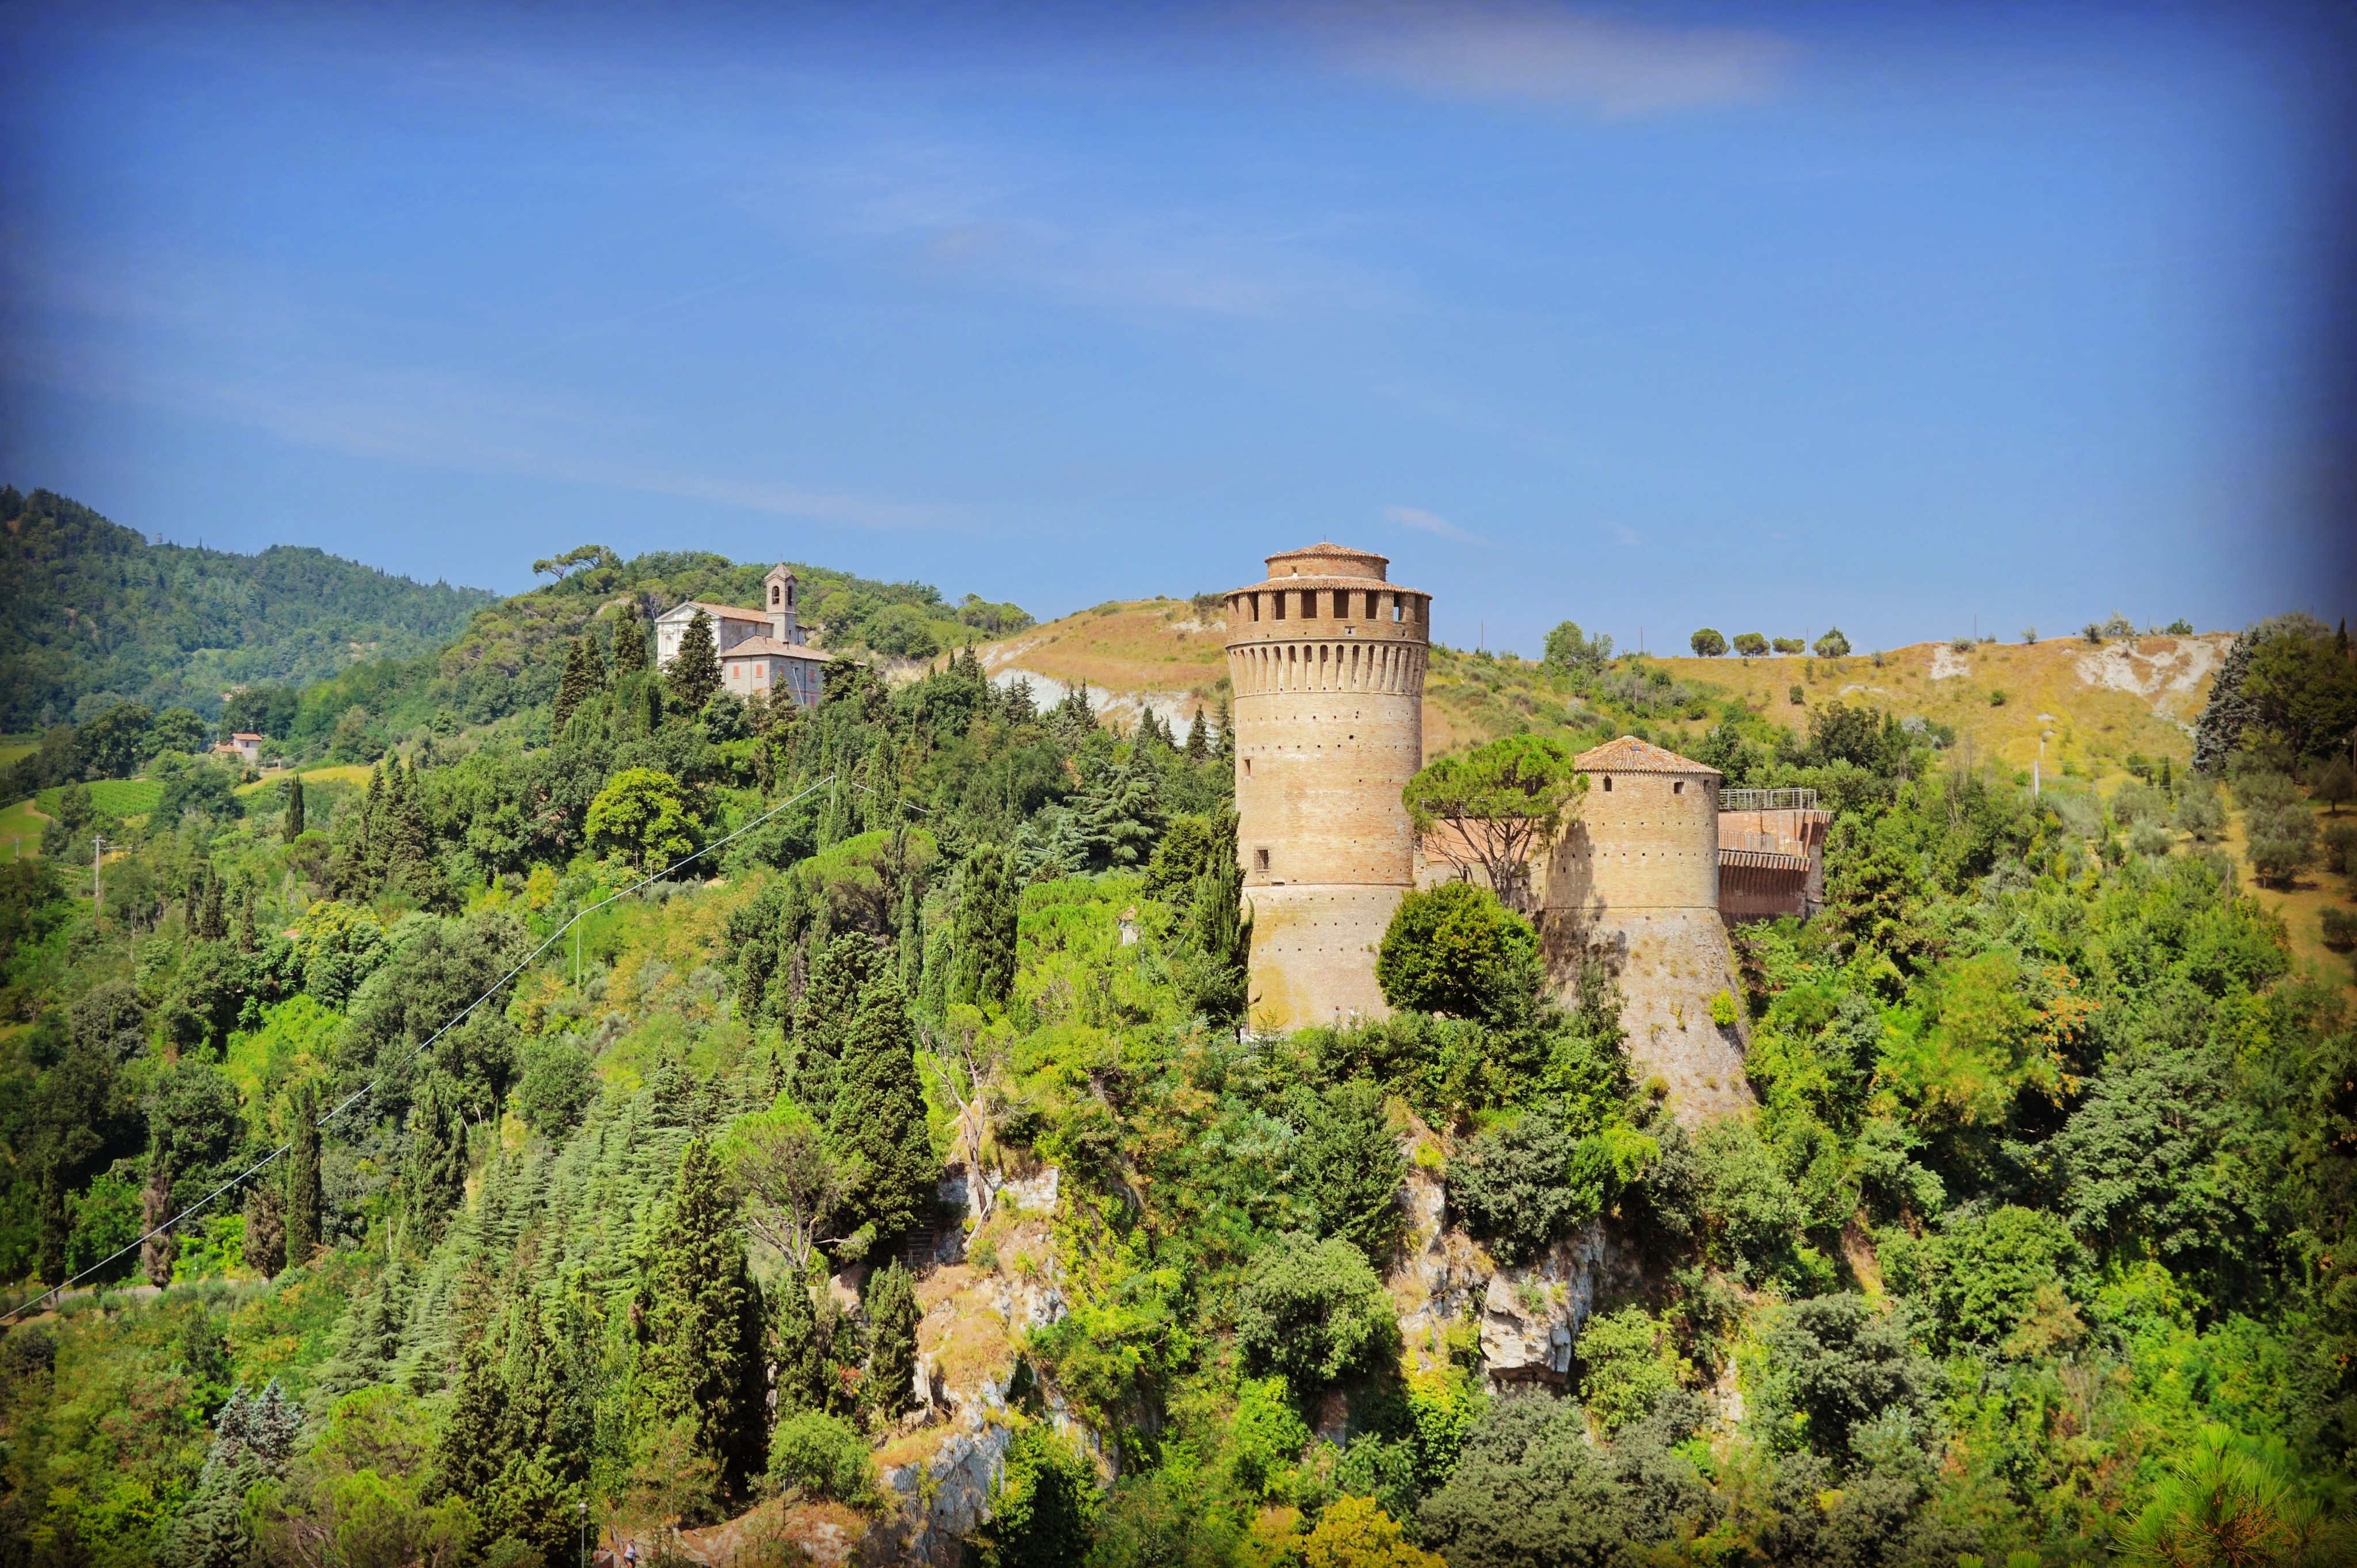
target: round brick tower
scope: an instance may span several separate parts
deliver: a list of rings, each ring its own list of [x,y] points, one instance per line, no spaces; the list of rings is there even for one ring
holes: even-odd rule
[[[1742,1024],[1715,1025],[1710,1003],[1720,993],[1739,996],[1719,902],[1718,790],[1723,777],[1713,768],[1630,736],[1581,754],[1575,762],[1588,782],[1577,816],[1548,858],[1543,918],[1551,954],[1607,962],[1622,986],[1629,1051],[1640,1080],[1659,1075],[1668,1086],[1674,1109],[1684,1121],[1737,1113],[1753,1103],[1743,1065]]]
[[[1273,1031],[1388,1013],[1374,980],[1375,950],[1402,897],[1415,886],[1415,844],[1401,790],[1422,765],[1421,703],[1429,644],[1429,596],[1386,581],[1387,558],[1328,543],[1266,557],[1267,579],[1227,595],[1227,656],[1234,695],[1235,794],[1246,898],[1254,912],[1251,1024]]]

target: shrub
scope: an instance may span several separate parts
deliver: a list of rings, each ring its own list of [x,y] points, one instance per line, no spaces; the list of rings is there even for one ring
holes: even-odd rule
[[[1953,639],[1951,644],[1952,650],[1959,652],[1969,652],[1976,646],[1974,638],[1960,635]]]
[[[2327,908],[2321,913],[2322,939],[2326,946],[2337,950],[2347,950],[2357,946],[2357,913],[2335,908]]]
[[[1281,1236],[1254,1257],[1238,1295],[1237,1338],[1247,1363],[1254,1371],[1281,1373],[1299,1391],[1385,1365],[1397,1342],[1397,1326],[1389,1298],[1374,1271],[1359,1250],[1339,1237],[1319,1240],[1297,1230]]]
[[[1577,1139],[1538,1115],[1528,1115],[1471,1139],[1449,1166],[1448,1198],[1473,1235],[1484,1240],[1501,1263],[1517,1264],[1534,1257],[1569,1227],[1595,1213],[1599,1195],[1577,1192],[1570,1177]]]
[[[1299,1193],[1316,1208],[1321,1236],[1342,1238],[1379,1262],[1397,1245],[1406,1217],[1396,1197],[1406,1165],[1385,1117],[1383,1092],[1374,1083],[1361,1079],[1329,1090],[1321,1098],[1304,1090],[1296,1109],[1301,1126],[1296,1165]]]
[[[2328,870],[2344,874],[2357,868],[2357,822],[2337,822],[2326,825],[2322,830],[2320,839]]]
[[[1853,1432],[1896,1409],[1921,1420],[1929,1415],[1936,1372],[1933,1364],[1910,1343],[1905,1312],[1881,1313],[1855,1293],[1846,1292],[1800,1301],[1781,1310],[1765,1337],[1769,1368],[1761,1400],[1762,1428],[1835,1461],[1849,1455]]]
[[[546,1036],[532,1042],[523,1048],[523,1069],[515,1092],[515,1110],[530,1129],[554,1141],[576,1126],[597,1097],[597,1088],[587,1056],[571,1036]]]
[[[769,1477],[773,1486],[801,1497],[860,1506],[873,1500],[873,1469],[866,1439],[848,1419],[804,1409],[780,1420],[770,1440]]]
[[[1443,1559],[1407,1542],[1402,1527],[1371,1498],[1345,1496],[1328,1507],[1300,1549],[1305,1568],[1449,1568]]]
[[[2064,1219],[2052,1213],[2008,1205],[1986,1213],[1967,1208],[1951,1217],[1941,1232],[1926,1241],[1911,1290],[1932,1311],[1942,1348],[1965,1344],[1996,1345],[2015,1331],[2043,1288],[2060,1284],[2079,1262],[2080,1248]]]
[[[2007,704],[2008,695],[2001,689],[1992,689],[1987,694],[1987,703],[1994,707],[2001,707]]]
[[[1817,657],[1829,659],[1845,657],[1850,653],[1851,646],[1845,635],[1836,628],[1833,628],[1814,641],[1813,650]]]
[[[1702,1188],[1701,1205],[1712,1249],[1724,1262],[1760,1264],[1781,1253],[1788,1246],[1803,1216],[1797,1197],[1749,1122],[1726,1120],[1706,1129],[1695,1141]]]
[[[1738,1007],[1734,998],[1729,991],[1723,989],[1713,995],[1708,1005],[1713,1025],[1722,1028],[1733,1026],[1738,1021]]]
[[[991,1498],[991,1518],[975,1530],[974,1542],[982,1568],[1077,1568],[1088,1553],[1101,1501],[1092,1468],[1048,1426],[1033,1423],[1018,1431],[1008,1445],[1003,1475]]]
[[[1387,1003],[1394,1008],[1501,1023],[1517,1021],[1526,1014],[1542,982],[1536,934],[1528,921],[1507,908],[1488,890],[1459,882],[1407,894],[1390,921],[1377,955],[1376,978]]]
[[[1236,1479],[1250,1494],[1267,1496],[1280,1492],[1312,1434],[1294,1408],[1286,1380],[1280,1377],[1243,1380],[1239,1388],[1238,1406],[1230,1425],[1232,1464]]]
[[[1794,682],[1789,687],[1788,699],[1791,705],[1804,705],[1805,700],[1803,685]]]
[[[1677,1385],[1687,1368],[1676,1353],[1666,1327],[1640,1307],[1632,1306],[1592,1317],[1581,1331],[1576,1348],[1582,1368],[1579,1391],[1589,1414],[1608,1434],[1645,1415],[1660,1394]]]
[[[1715,628],[1704,628],[1694,632],[1690,639],[1690,646],[1697,657],[1713,658],[1726,654],[1728,645],[1724,636]]]
[[[2173,840],[2166,829],[2152,822],[2138,822],[2132,829],[2127,839],[2127,847],[2133,853],[2141,856],[2155,857],[2167,854],[2173,845]]]

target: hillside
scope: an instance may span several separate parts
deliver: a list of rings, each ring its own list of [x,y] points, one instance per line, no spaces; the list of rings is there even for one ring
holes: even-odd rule
[[[1957,744],[2026,774],[2045,735],[2046,778],[2119,777],[2132,753],[2184,764],[2190,755],[2190,728],[2232,634],[2187,637],[2153,636],[2093,646],[2075,639],[2021,645],[1925,643],[1840,660],[1624,657],[1581,681],[1526,660],[1435,647],[1427,683],[1424,722],[1427,757],[1522,728],[1576,738],[1598,732],[1600,719],[1641,723],[1663,745],[1691,745],[1719,722],[1730,699],[1761,719],[1804,732],[1809,710],[1831,703],[1863,703],[1953,730]],[[1225,690],[1224,628],[1216,611],[1182,599],[1155,598],[1101,606],[985,646],[980,656],[996,680],[1028,677],[1049,696],[1084,681],[1116,717],[1135,714],[1145,703],[1176,723]]]
[[[316,682],[367,659],[414,659],[446,643],[492,595],[485,590],[424,585],[307,547],[277,545],[253,555],[155,542],[66,498],[38,489],[28,496],[0,487],[0,663],[9,677],[0,687],[0,729],[26,731],[84,716],[125,699],[159,710],[178,704],[217,717],[225,692],[245,684]]]

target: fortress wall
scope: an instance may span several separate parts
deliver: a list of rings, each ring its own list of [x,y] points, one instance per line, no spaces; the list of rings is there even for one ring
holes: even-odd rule
[[[1249,887],[1245,896],[1254,916],[1251,1021],[1254,1028],[1269,1031],[1346,1021],[1354,1015],[1376,1019],[1390,1015],[1374,977],[1376,953],[1387,926],[1407,888],[1390,885],[1288,885]]]

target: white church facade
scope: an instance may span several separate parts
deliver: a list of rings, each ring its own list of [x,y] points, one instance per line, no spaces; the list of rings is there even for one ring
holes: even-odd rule
[[[709,618],[722,672],[722,688],[746,699],[763,692],[774,702],[789,698],[803,708],[814,708],[821,700],[823,667],[831,656],[808,645],[798,620],[798,578],[781,563],[764,576],[764,607],[757,609],[698,601],[684,601],[654,618],[658,667],[667,668],[677,655],[682,639],[698,609]]]

